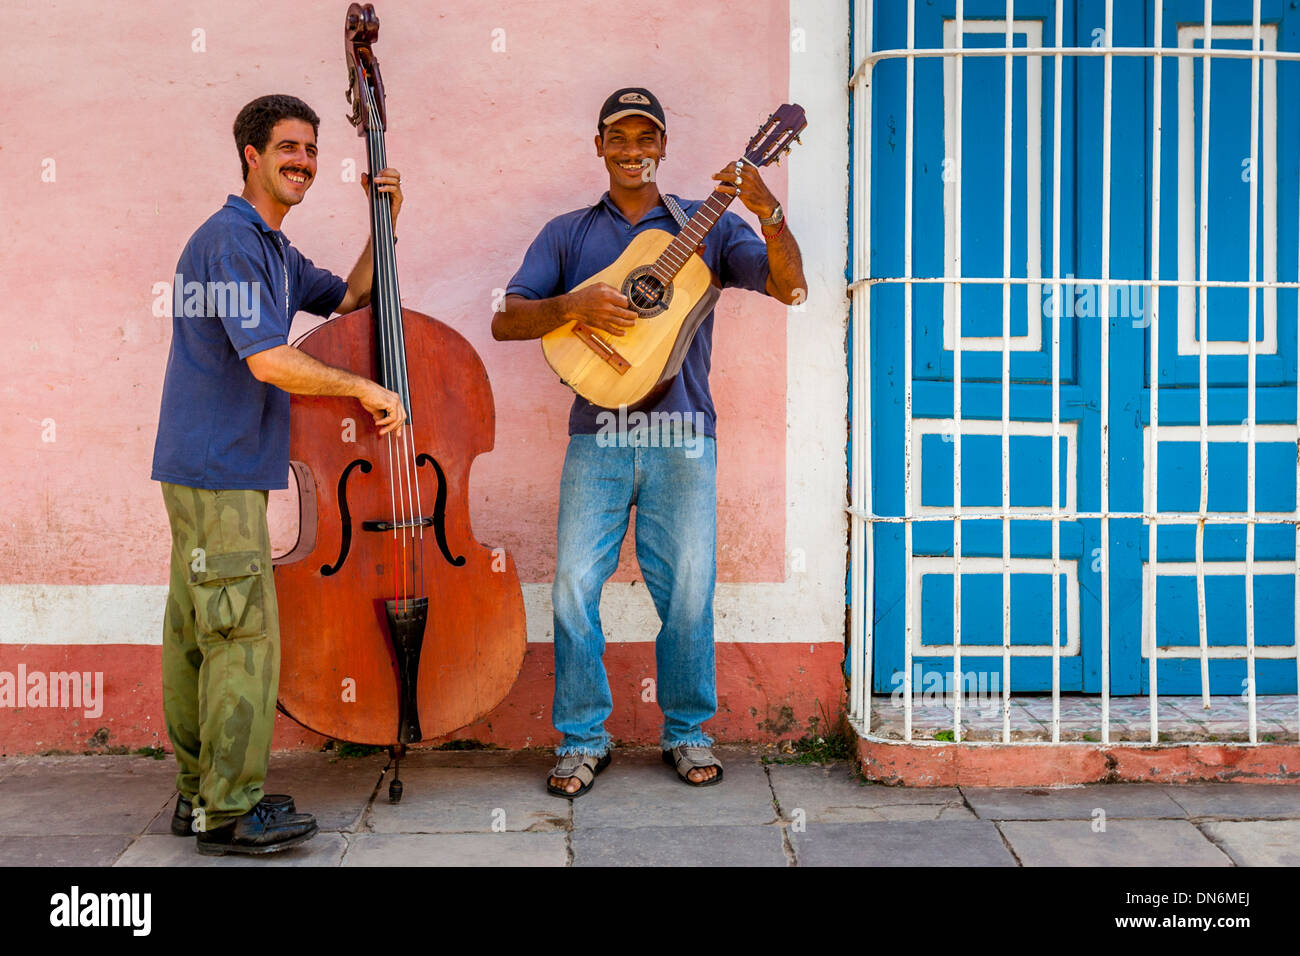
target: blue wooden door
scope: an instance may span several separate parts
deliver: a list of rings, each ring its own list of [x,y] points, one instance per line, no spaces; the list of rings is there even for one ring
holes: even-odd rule
[[[1011,286],[1010,493],[1011,513],[1051,509],[1052,323],[1060,321],[1060,505],[1064,510],[1101,511],[1101,313],[1109,310],[1109,513],[1143,511],[1150,336],[1146,289],[1150,260],[1151,60],[1133,56],[1112,59],[1111,294],[1107,309],[1099,285],[1070,280],[1102,276],[1103,59],[1066,57],[1062,66],[1060,248],[1061,297],[1045,282]],[[913,274],[920,277],[954,275],[959,249],[962,276],[1002,277],[1004,57],[963,57],[960,162],[956,156],[955,77],[950,58],[916,59],[913,137]],[[952,686],[953,525],[927,516],[953,507],[953,341],[957,331],[953,287],[918,283],[913,290],[913,686]],[[1143,641],[1147,531],[1141,519],[1110,519],[1108,549],[1102,549],[1102,521],[1095,518],[1061,522],[1060,633],[1062,690],[1101,691],[1101,562],[1110,555],[1110,690],[1117,695],[1142,693],[1148,676]],[[1003,286],[966,284],[960,291],[963,513],[1000,510]],[[1052,276],[1054,59],[1021,57],[1012,61],[1011,276]],[[871,257],[873,276],[903,277],[906,68],[902,59],[882,62],[873,74]],[[903,284],[883,283],[872,287],[874,505],[879,514],[903,515]],[[1010,522],[1012,690],[1051,689],[1051,524],[1023,518]],[[996,689],[1002,673],[1002,532],[999,520],[962,520],[962,670],[966,684]],[[1278,291],[1268,313],[1276,353],[1259,354],[1259,422],[1287,423],[1291,439],[1257,446],[1258,510],[1294,509],[1295,294]],[[874,528],[874,691],[895,691],[904,670],[904,531],[893,522]],[[1263,649],[1256,676],[1261,694],[1295,689],[1295,662],[1266,658],[1292,640],[1293,578],[1287,573],[1256,577],[1256,644]],[[1244,529],[1229,525],[1206,539],[1210,631],[1216,644],[1244,643],[1244,576],[1222,563],[1244,555]],[[1197,359],[1178,354],[1178,289],[1161,297],[1161,425],[1198,422]],[[1162,278],[1179,276],[1178,232],[1192,213],[1178,204],[1178,65],[1173,57],[1165,65],[1162,239]],[[1249,153],[1247,134],[1234,139],[1250,90],[1248,61],[1212,75],[1212,165],[1223,150]],[[1160,507],[1196,511],[1199,488],[1198,446],[1173,433],[1161,437]],[[1157,587],[1160,645],[1197,644],[1196,600],[1187,603],[1186,580],[1162,567]],[[1239,429],[1212,446],[1210,510],[1244,510],[1244,452]],[[1213,187],[1211,263],[1226,278],[1244,278],[1243,227],[1234,231],[1217,209],[1246,208],[1239,188]],[[1270,161],[1276,214],[1295,209],[1295,112],[1277,108]],[[1224,355],[1211,361],[1213,423],[1244,419],[1244,358]],[[1016,47],[1053,46],[1056,32],[1053,0],[1017,2],[1012,38]],[[968,0],[963,47],[1004,47],[1005,3]],[[916,5],[916,46],[955,47],[954,2]],[[1104,3],[1065,3],[1064,46],[1104,42]],[[1210,298],[1210,339],[1244,338],[1244,291]],[[1152,44],[1151,5],[1115,4],[1115,45]],[[877,50],[906,47],[906,8],[879,4],[874,36]],[[1162,693],[1199,691],[1199,660],[1162,659],[1158,676]],[[1292,529],[1260,527],[1255,555],[1260,562],[1295,560]],[[1295,212],[1290,213],[1270,261],[1277,279],[1295,279]],[[1211,692],[1239,693],[1244,663],[1218,658],[1211,665]],[[1294,13],[1279,2],[1265,8],[1281,48],[1295,49]],[[1161,561],[1187,561],[1187,532],[1171,527],[1160,534]],[[1173,46],[1192,15],[1169,3],[1164,43]],[[1219,22],[1250,22],[1250,4],[1217,0]],[[1296,103],[1289,71],[1276,69],[1274,103]],[[961,228],[955,229],[955,178],[961,185]]]
[[[1295,510],[1296,412],[1296,290],[1256,290],[1257,443],[1254,476],[1247,475],[1248,291],[1240,289],[1208,289],[1203,323],[1198,293],[1191,288],[1162,291],[1158,365],[1160,434],[1158,503],[1161,511],[1194,512],[1199,508],[1200,336],[1207,327],[1208,511],[1246,514],[1248,481],[1254,480],[1258,513]],[[1300,73],[1294,65],[1261,61],[1256,166],[1250,167],[1251,66],[1249,60],[1215,59],[1210,66],[1210,156],[1202,156],[1202,61],[1169,59],[1163,66],[1160,237],[1162,278],[1196,278],[1199,274],[1200,176],[1209,177],[1208,279],[1240,281],[1249,277],[1248,247],[1251,177],[1256,178],[1256,280],[1295,281],[1297,262],[1297,156]],[[1295,693],[1296,683],[1293,639],[1296,616],[1294,597],[1295,534],[1291,525],[1259,524],[1255,540],[1254,612],[1257,690],[1261,693]],[[1208,524],[1204,531],[1206,642],[1210,649],[1209,677],[1212,694],[1241,694],[1247,669],[1241,655],[1246,642],[1245,524]],[[1160,647],[1185,656],[1160,660],[1157,678],[1160,693],[1199,693],[1200,673],[1194,523],[1160,529],[1156,616]],[[1198,0],[1169,0],[1161,38],[1166,47],[1204,49],[1204,5]],[[1262,0],[1261,48],[1300,50],[1300,13],[1290,1]],[[1252,6],[1247,0],[1215,0],[1213,47],[1250,50]],[[1149,430],[1151,329],[1144,330],[1141,394],[1135,396],[1143,427]],[[1147,534],[1141,528],[1126,549],[1150,571]],[[1150,164],[1152,67],[1147,63],[1145,82],[1147,168]],[[1154,44],[1154,22],[1148,13],[1141,43]],[[1149,685],[1145,658],[1139,674],[1143,692]],[[1150,184],[1144,180],[1145,204],[1150,219]],[[1148,441],[1134,451],[1149,455]]]

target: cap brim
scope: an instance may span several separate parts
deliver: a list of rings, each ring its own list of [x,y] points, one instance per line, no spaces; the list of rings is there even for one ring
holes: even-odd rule
[[[666,126],[652,114],[640,109],[627,109],[608,115],[603,121],[603,125],[608,125],[620,119],[633,115],[638,115],[649,119],[662,130],[666,131]]]

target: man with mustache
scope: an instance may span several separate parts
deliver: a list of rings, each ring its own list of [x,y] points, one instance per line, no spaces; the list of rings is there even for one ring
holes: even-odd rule
[[[687,785],[706,786],[721,782],[723,769],[702,726],[717,711],[712,604],[716,574],[715,411],[708,384],[713,322],[711,311],[699,327],[674,382],[646,412],[674,415],[700,429],[675,448],[618,440],[614,447],[599,439],[601,410],[578,395],[572,408],[560,494],[556,572],[553,587],[556,683],[552,721],[564,737],[547,784],[550,793],[571,799],[585,793],[609,760],[610,738],[604,727],[613,705],[602,659],[605,644],[598,604],[604,583],[614,571],[633,504],[636,508],[637,559],[663,625],[656,638],[657,698],[664,718],[661,742],[663,756]],[[609,190],[597,204],[552,219],[532,244],[506,290],[504,310],[494,315],[492,329],[497,340],[538,338],[574,319],[618,337],[638,318],[620,291],[602,282],[565,293],[614,262],[639,232],[649,228],[679,231],[666,202],[677,202],[689,218],[702,203],[661,196],[653,173],[666,158],[666,120],[658,99],[645,88],[624,88],[608,96],[599,113],[595,147],[609,177]],[[752,164],[735,163],[715,174],[719,189],[737,197],[760,218],[762,239],[733,212],[722,215],[698,252],[721,286],[747,288],[793,305],[805,286],[800,253],[779,205]]]
[[[300,308],[321,316],[353,311],[369,302],[373,265],[369,241],[346,281],[315,266],[291,245],[279,228],[289,210],[302,201],[317,172],[318,114],[296,97],[271,94],[245,105],[233,123],[244,178],[244,187],[192,235],[177,264],[173,297],[173,335],[164,384],[151,478],[160,482],[172,532],[171,574],[164,626],[162,660],[165,721],[178,763],[178,801],[171,827],[178,836],[197,831],[197,851],[207,855],[271,853],[310,839],[318,830],[313,816],[298,813],[290,796],[263,794],[277,700],[279,673],[279,632],[266,513],[268,490],[288,487],[289,393],[354,396],[382,433],[399,430],[406,416],[398,396],[370,380],[320,362],[287,344],[290,322]],[[376,188],[390,195],[394,224],[402,201],[399,172],[390,168],[374,177]]]

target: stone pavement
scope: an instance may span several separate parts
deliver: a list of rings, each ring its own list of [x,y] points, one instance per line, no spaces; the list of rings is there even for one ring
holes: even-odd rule
[[[950,788],[908,789],[861,783],[848,763],[821,765],[776,764],[774,749],[718,748],[726,770],[722,785],[695,790],[680,783],[654,750],[618,750],[591,792],[573,803],[546,794],[543,780],[554,758],[541,751],[421,751],[402,761],[403,801],[389,805],[384,755],[348,758],[331,753],[273,754],[267,789],[294,794],[300,808],[317,816],[322,832],[307,844],[267,857],[200,857],[189,839],[172,836],[167,828],[175,797],[173,761],[137,756],[25,757],[0,760],[0,865],[188,866],[611,865],[879,866],[883,865],[1078,866],[1300,866],[1300,786],[1241,784],[1114,784],[1055,789]]]

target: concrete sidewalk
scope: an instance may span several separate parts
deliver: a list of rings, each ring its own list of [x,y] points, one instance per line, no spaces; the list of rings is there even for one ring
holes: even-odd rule
[[[572,803],[547,794],[543,782],[554,758],[541,751],[423,751],[402,761],[403,802],[387,802],[386,755],[348,758],[331,753],[273,754],[267,790],[294,794],[300,809],[315,814],[323,832],[305,845],[266,857],[200,857],[191,839],[172,836],[167,829],[175,798],[173,760],[134,756],[32,757],[0,759],[0,865],[180,866],[565,865],[790,865],[1172,866],[1300,865],[1300,786],[1208,783],[1178,786],[1125,784],[1025,790],[982,788],[908,789],[861,783],[848,763],[821,765],[774,764],[774,749],[718,748],[726,772],[722,785],[695,790],[680,783],[654,750],[619,750],[590,793]]]

